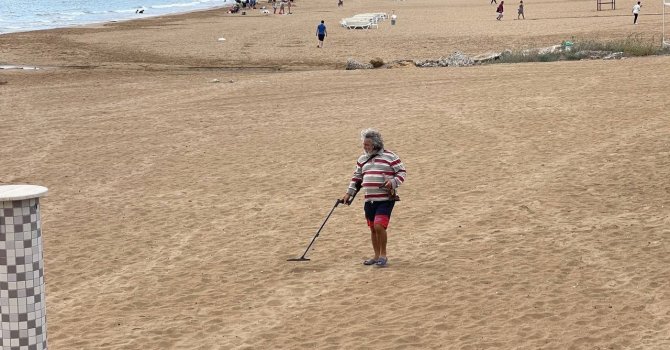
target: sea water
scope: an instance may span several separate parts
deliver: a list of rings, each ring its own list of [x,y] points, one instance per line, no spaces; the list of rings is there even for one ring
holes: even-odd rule
[[[15,32],[38,30],[126,20],[209,9],[213,8],[233,5],[236,0],[0,0],[0,34]],[[136,12],[144,10],[141,14]]]

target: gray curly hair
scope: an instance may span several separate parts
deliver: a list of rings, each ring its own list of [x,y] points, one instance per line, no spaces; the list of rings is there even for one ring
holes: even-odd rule
[[[373,148],[375,151],[379,151],[384,149],[384,144],[383,139],[381,133],[377,130],[372,128],[368,128],[361,131],[361,141],[365,141],[363,140],[368,139],[372,140]]]

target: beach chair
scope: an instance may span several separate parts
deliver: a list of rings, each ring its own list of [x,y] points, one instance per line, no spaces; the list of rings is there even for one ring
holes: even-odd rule
[[[368,19],[352,18],[346,18],[341,21],[342,25],[348,29],[368,29],[371,27],[371,23]]]
[[[361,14],[358,14],[352,17],[359,18],[370,18],[373,23],[378,23],[379,21],[383,21],[386,17],[386,13],[365,13]]]
[[[376,16],[369,14],[358,14],[346,19],[348,26],[346,27],[353,27],[349,29],[363,28],[367,29],[372,28],[378,28],[378,19]]]
[[[378,20],[377,17],[371,14],[358,14],[351,17],[352,18],[362,20],[367,20],[372,23],[377,23]]]
[[[384,20],[388,18],[388,15],[385,13],[372,13],[376,16],[381,20]]]
[[[368,21],[362,20],[353,20],[347,22],[347,28],[350,29],[370,29],[371,25],[372,24]]]

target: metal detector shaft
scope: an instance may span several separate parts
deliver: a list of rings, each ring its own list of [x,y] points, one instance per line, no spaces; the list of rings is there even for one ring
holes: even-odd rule
[[[311,247],[320,233],[323,228],[336,207],[341,203],[343,203],[342,199],[337,199],[333,207],[330,211],[326,217],[318,230],[307,247],[305,251],[301,257],[296,259],[288,259],[288,261],[309,261],[305,257]]]

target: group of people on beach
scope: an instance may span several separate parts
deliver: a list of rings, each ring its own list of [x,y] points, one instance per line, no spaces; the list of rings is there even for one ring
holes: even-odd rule
[[[256,8],[257,0],[236,0],[236,3],[241,5],[243,9],[244,8],[251,8],[255,9]]]
[[[292,14],[291,9],[293,0],[268,0],[268,3],[272,4],[273,14]],[[236,0],[235,5],[228,10],[228,13],[238,13],[241,9],[246,8],[253,9],[257,9],[257,0]],[[264,5],[261,9],[263,14],[269,14],[269,11]],[[287,7],[288,13],[285,12]]]
[[[500,1],[502,2],[497,6],[496,11],[497,15],[496,20],[500,21],[503,17],[504,9],[504,1]],[[518,14],[517,19],[525,19],[524,9],[524,5],[523,0],[520,0],[520,2],[518,8]],[[497,4],[497,0],[491,0],[491,4]]]
[[[637,1],[637,3],[633,6],[632,10],[633,16],[633,24],[637,24],[638,17],[641,10],[641,1]],[[496,9],[497,16],[495,19],[499,21],[502,20],[504,11],[504,0],[499,3]],[[524,9],[524,5],[523,0],[520,0],[517,12],[517,19],[525,19]],[[497,4],[497,0],[491,0],[490,4]]]
[[[287,14],[292,14],[291,10],[292,0],[269,0],[271,1],[267,1],[272,3],[273,10],[273,14],[286,14],[285,12],[285,8],[287,8],[288,12]]]

